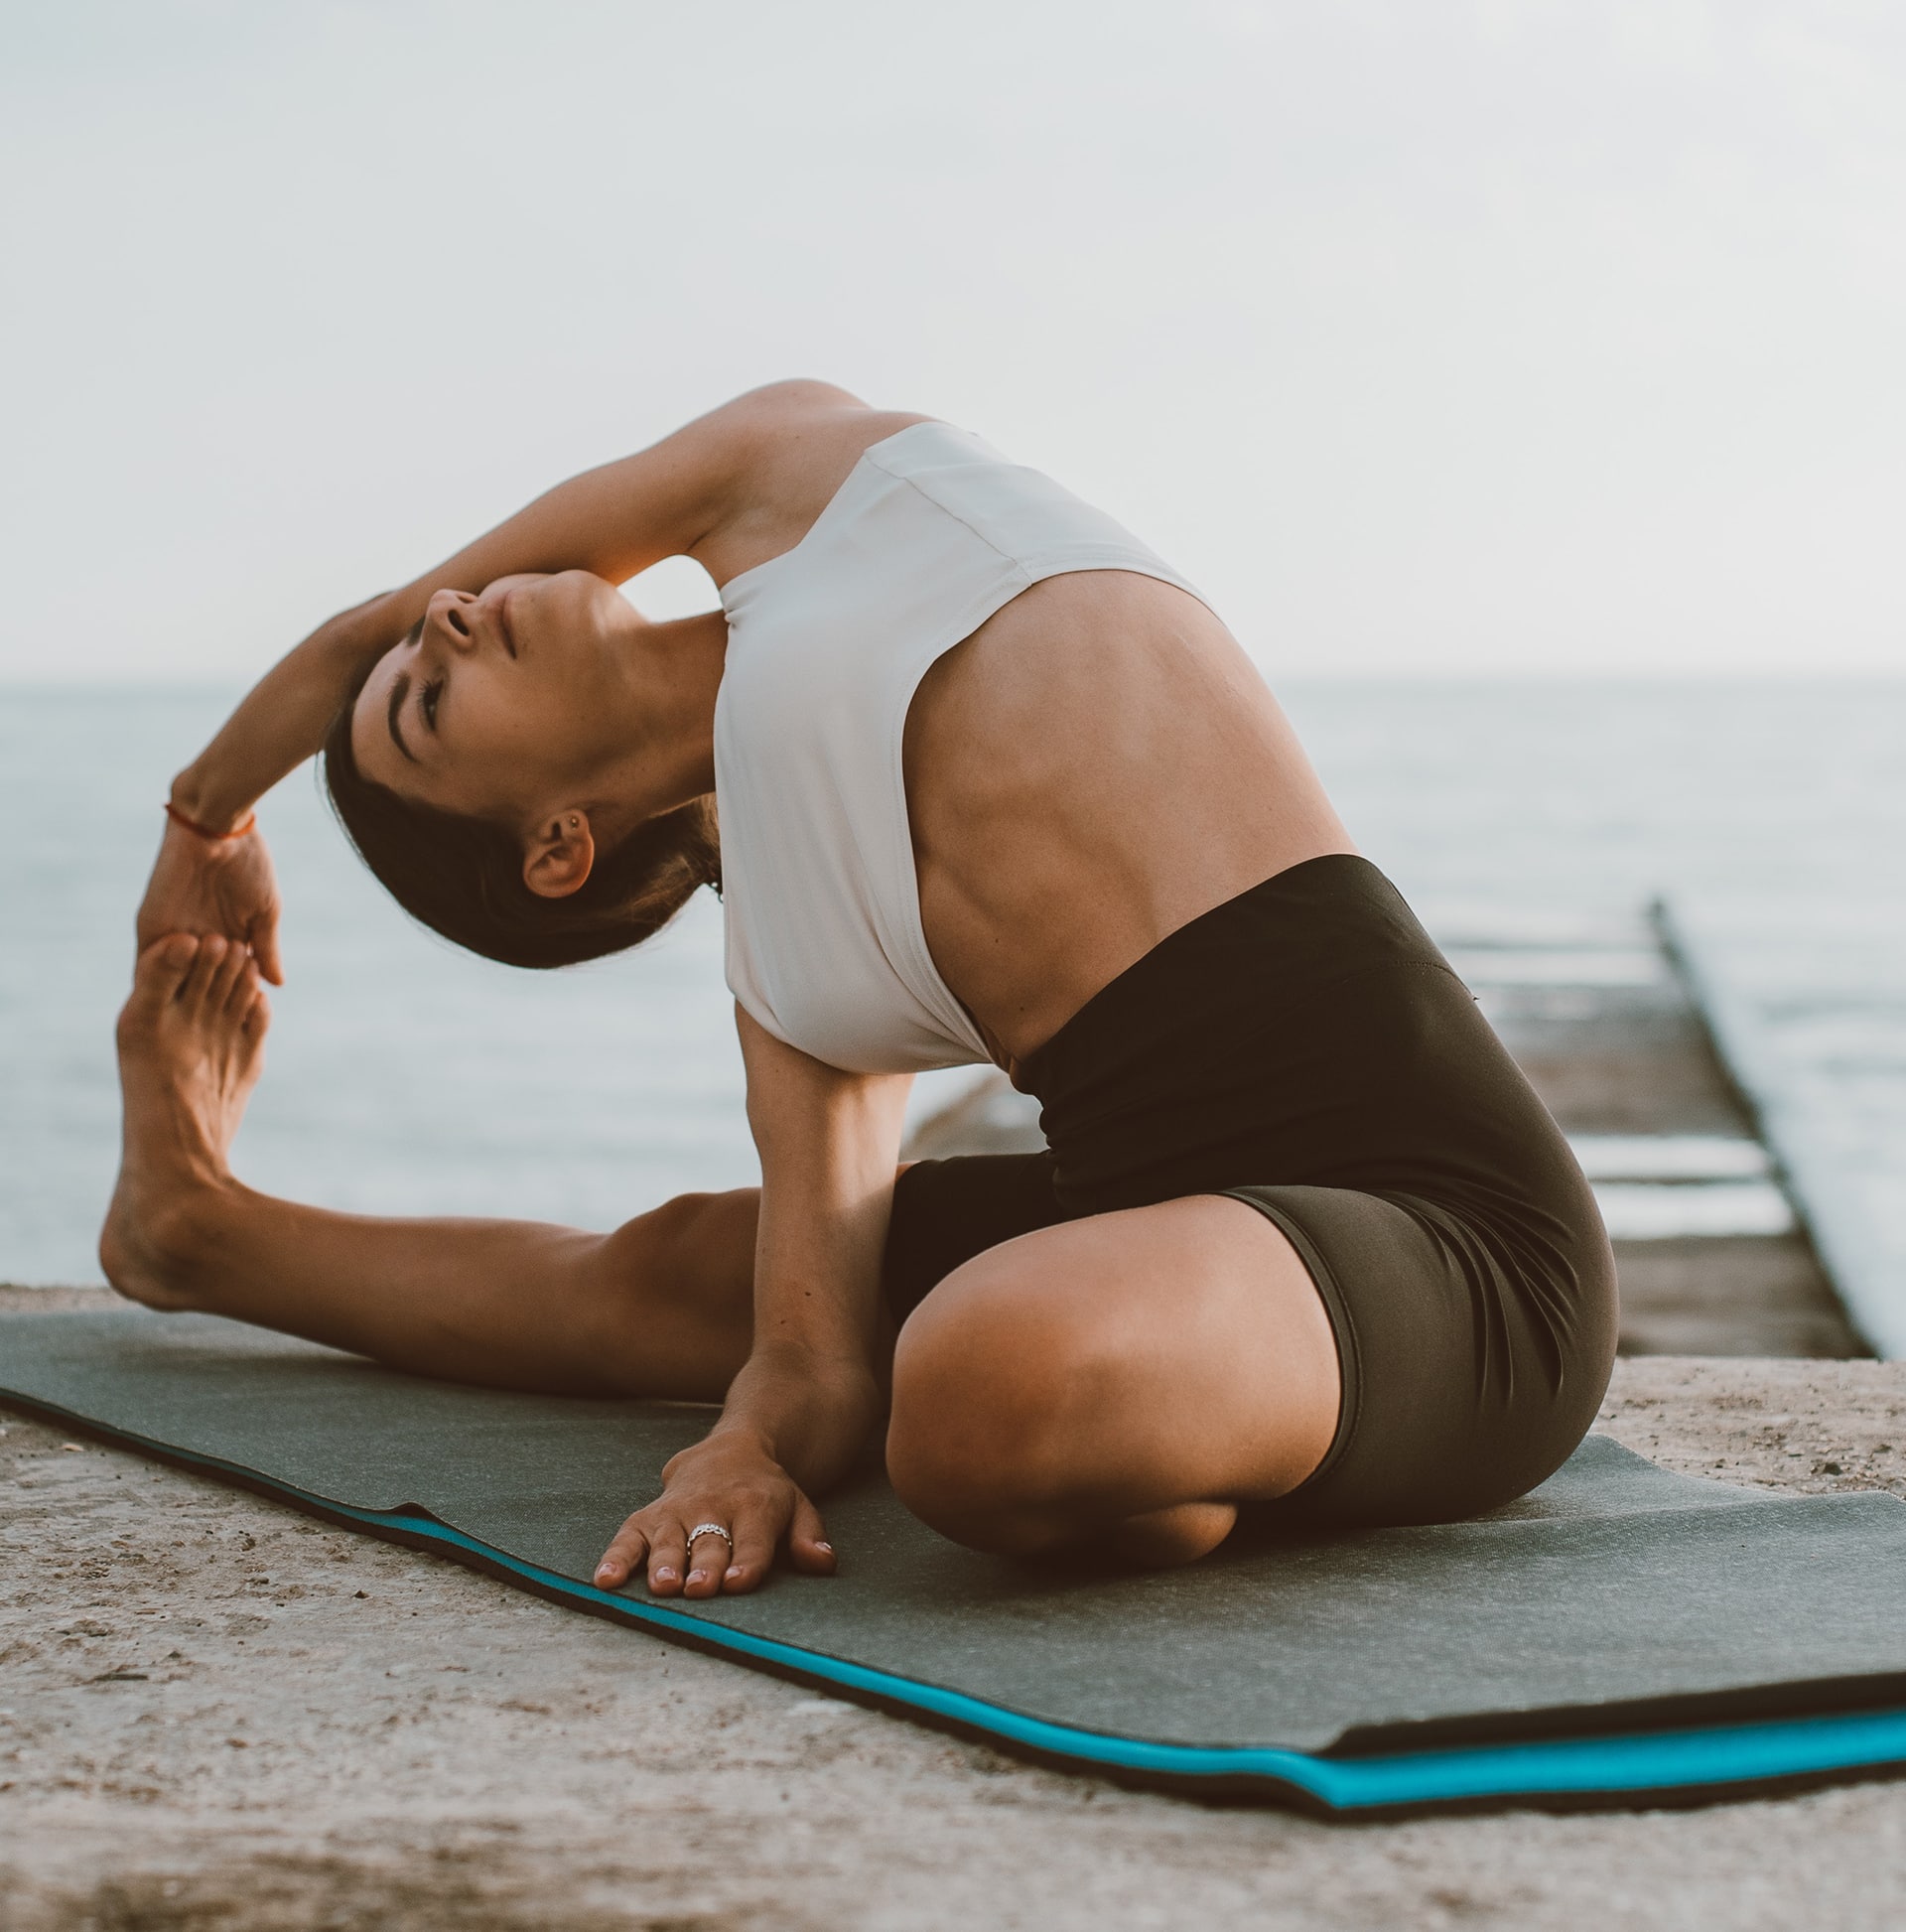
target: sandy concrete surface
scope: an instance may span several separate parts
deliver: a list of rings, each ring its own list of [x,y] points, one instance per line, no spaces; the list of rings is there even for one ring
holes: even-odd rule
[[[1872,1783],[1702,1811],[1555,1817],[1528,1812],[1344,1827],[1266,1810],[1220,1810],[1060,1775],[554,1607],[448,1564],[337,1531],[259,1499],[0,1414],[0,1927],[12,1932],[120,1932],[120,1928],[624,1928],[694,1932],[731,1928],[1156,1927],[1881,1928],[1906,1916],[1906,1784]],[[1787,1489],[1906,1488],[1906,1364],[1647,1357],[1622,1362],[1602,1427],[1672,1467]]]

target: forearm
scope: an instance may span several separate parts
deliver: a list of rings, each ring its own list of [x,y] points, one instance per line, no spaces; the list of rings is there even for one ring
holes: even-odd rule
[[[359,675],[403,634],[397,622],[399,594],[382,595],[328,621],[279,661],[249,692],[206,747],[173,781],[172,802],[199,824],[220,831],[237,824],[266,791],[318,751],[337,712]]]
[[[665,490],[675,476],[660,451],[570,479],[401,589],[381,594],[320,625],[256,684],[203,753],[175,779],[172,801],[193,820],[221,831],[240,821],[260,796],[319,749],[346,694],[373,663],[424,616],[435,593],[446,588],[476,593],[501,577],[587,569],[618,581],[686,544],[671,529],[665,542],[652,533],[658,519],[643,493]]]
[[[838,1480],[859,1452],[882,1410],[884,1377],[877,1371],[882,1264],[891,1210],[895,1164],[909,1076],[853,1074],[824,1065],[775,1038],[738,1008],[738,1019],[749,1082],[749,1114],[763,1166],[755,1259],[753,1346],[749,1360],[732,1385],[722,1420],[710,1439],[760,1450],[811,1493]]]
[[[763,1165],[754,1263],[754,1342],[711,1435],[669,1460],[663,1494],[628,1517],[596,1572],[598,1584],[613,1588],[646,1560],[651,1588],[696,1596],[755,1588],[782,1549],[795,1568],[811,1575],[832,1575],[836,1559],[813,1500],[848,1472],[881,1415],[885,1377],[878,1371],[885,1329],[880,1311],[880,1285],[908,1076],[856,1074],[828,1066],[781,1042],[737,1009],[749,1086],[749,1115]],[[718,1538],[728,1539],[727,1568],[710,1567]]]
[[[197,822],[222,830],[241,819],[258,797],[317,750],[345,695],[360,675],[425,616],[432,596],[445,588],[476,593],[502,577],[582,569],[618,583],[667,556],[691,552],[726,511],[736,485],[761,445],[770,411],[754,396],[712,412],[644,451],[569,478],[412,582],[332,619],[303,641],[255,686],[210,744],[176,780],[172,801]]]

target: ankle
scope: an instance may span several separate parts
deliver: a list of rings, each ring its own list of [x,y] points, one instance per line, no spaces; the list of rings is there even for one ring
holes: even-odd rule
[[[225,1243],[239,1189],[229,1176],[210,1175],[171,1184],[148,1194],[116,1195],[100,1237],[99,1258],[108,1280],[119,1292],[150,1307],[176,1311],[209,1306],[204,1292],[209,1263]]]
[[[228,1173],[207,1168],[186,1183],[169,1189],[146,1209],[147,1238],[156,1255],[173,1267],[184,1269],[202,1265],[218,1248],[229,1222],[239,1185]]]

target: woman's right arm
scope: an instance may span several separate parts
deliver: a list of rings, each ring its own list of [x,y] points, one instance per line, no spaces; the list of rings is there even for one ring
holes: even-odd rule
[[[136,943],[139,951],[167,932],[218,933],[249,947],[267,981],[283,984],[277,935],[280,901],[269,852],[260,832],[230,836],[247,818],[256,800],[318,749],[340,704],[360,673],[402,635],[388,609],[394,600],[386,594],[334,618],[298,645],[253,687],[204,752],[174,779],[169,802],[197,831],[168,816],[162,844],[136,919]]]
[[[706,1438],[675,1455],[663,1469],[663,1494],[628,1517],[606,1552],[595,1581],[614,1588],[644,1569],[661,1594],[751,1591],[765,1580],[780,1549],[806,1574],[831,1574],[835,1560],[813,1499],[842,1477],[865,1445],[884,1407],[881,1275],[910,1075],[845,1073],[778,1039],[737,1006],[747,1075],[749,1116],[762,1163],[751,1351],[728,1390],[722,1415]],[[721,1568],[690,1587],[686,1566],[693,1529],[704,1522],[722,1525],[732,1540]]]
[[[423,618],[433,596],[443,588],[476,592],[503,576],[583,569],[618,583],[667,556],[691,553],[730,512],[767,438],[797,418],[864,407],[843,392],[819,383],[789,382],[751,392],[711,412],[642,452],[571,478],[402,589],[380,595],[320,624],[252,689],[203,752],[174,780],[170,802],[199,832],[171,820],[136,923],[140,949],[167,931],[217,932],[249,946],[267,980],[283,983],[276,934],[279,904],[270,859],[261,837],[211,838],[242,826],[259,797],[319,749],[344,697],[373,663]]]

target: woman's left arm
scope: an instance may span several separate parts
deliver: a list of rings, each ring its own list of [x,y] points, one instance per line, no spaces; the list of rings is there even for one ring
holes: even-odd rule
[[[885,1402],[878,1364],[880,1274],[910,1076],[854,1074],[827,1065],[778,1040],[738,1007],[750,1124],[762,1163],[761,1203],[756,1247],[753,1343],[712,1433],[666,1464],[662,1497],[627,1519],[597,1569],[597,1584],[616,1587],[645,1565],[651,1589],[700,1596],[750,1590],[766,1577],[784,1540],[796,1569],[829,1575],[835,1559],[811,1497],[839,1479],[860,1451]],[[689,1534],[705,1522],[723,1525],[734,1539],[731,1550],[709,1537],[691,1562]]]

